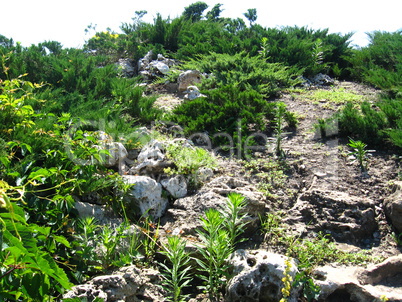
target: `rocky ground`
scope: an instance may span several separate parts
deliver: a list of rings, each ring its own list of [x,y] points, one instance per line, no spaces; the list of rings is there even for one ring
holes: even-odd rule
[[[226,297],[228,301],[280,301],[283,272],[285,268],[284,246],[266,236],[260,229],[260,217],[269,214],[281,213],[282,234],[292,235],[296,238],[316,238],[319,233],[328,234],[339,250],[358,254],[362,252],[372,256],[373,262],[350,265],[331,263],[316,268],[315,281],[321,288],[320,301],[388,301],[402,301],[402,261],[401,250],[393,235],[395,230],[389,208],[390,195],[399,200],[402,194],[400,179],[400,159],[389,150],[374,151],[368,163],[368,173],[361,173],[360,169],[348,154],[350,150],[346,141],[333,135],[328,138],[321,137],[314,127],[318,119],[331,116],[343,105],[342,101],[312,98],[311,94],[318,90],[339,90],[361,96],[361,100],[374,101],[379,93],[371,88],[351,82],[336,82],[332,86],[310,87],[308,91],[296,90],[284,92],[276,101],[283,101],[289,110],[296,113],[299,118],[298,129],[290,129],[282,146],[286,155],[282,165],[273,165],[274,159],[272,151],[268,148],[254,154],[248,161],[218,157],[220,165],[213,173],[206,173],[203,187],[170,199],[160,219],[160,239],[169,234],[178,234],[188,240],[189,250],[197,241],[196,230],[200,225],[199,217],[209,208],[222,208],[229,193],[238,192],[248,199],[249,225],[246,232],[246,241],[242,243],[232,260],[236,276],[229,284]],[[153,285],[148,287],[143,282],[135,287],[139,292],[128,294],[127,285],[121,295],[120,301],[162,301],[163,293]],[[170,110],[183,100],[183,93],[178,93],[172,85],[152,87],[161,95],[155,105]],[[76,292],[102,291],[102,285],[92,286],[102,278],[91,281]],[[114,276],[125,284],[134,282],[125,268],[124,272],[115,272]],[[204,295],[196,296],[193,290],[193,301],[207,301]],[[295,288],[288,301],[297,301],[298,292]],[[163,161],[163,152],[153,150],[160,158],[154,159]],[[150,276],[148,271],[142,272],[150,280],[157,279],[154,275]],[[106,289],[111,281],[102,281]],[[105,293],[106,301],[114,301]]]

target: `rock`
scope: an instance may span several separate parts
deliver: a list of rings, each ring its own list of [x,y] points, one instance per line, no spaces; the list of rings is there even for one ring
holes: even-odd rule
[[[358,274],[358,279],[361,284],[365,285],[370,284],[374,285],[385,284],[388,282],[391,286],[402,287],[402,254],[397,256],[391,257],[379,264],[373,265],[365,270]]]
[[[159,54],[157,56],[157,60],[152,60],[153,55],[152,50],[147,53],[148,54],[138,61],[138,73],[142,76],[144,80],[148,82],[158,77],[166,75],[169,71],[171,67],[177,64],[175,60],[165,58],[163,55]]]
[[[304,193],[300,196],[292,209],[288,211],[288,216],[284,219],[284,223],[293,224],[302,223],[306,225],[306,231],[323,232],[329,234],[336,240],[340,242],[346,242],[354,244],[361,244],[367,240],[372,240],[374,232],[378,227],[375,217],[375,204],[371,199],[352,196],[344,192],[317,190],[311,190]]]
[[[207,181],[211,180],[212,176],[213,178],[214,173],[212,169],[207,167],[200,167],[202,168],[198,169],[195,176],[197,179],[196,181],[200,183],[203,183]]]
[[[166,75],[169,71],[170,69],[168,65],[162,62],[158,61],[151,62],[150,66],[156,68],[161,74]]]
[[[117,64],[119,75],[123,77],[133,77],[135,74],[135,69],[133,65],[131,64],[133,63],[132,60],[128,59],[119,59]]]
[[[196,86],[188,86],[187,90],[185,92],[184,99],[194,100],[195,99],[201,97],[205,97],[205,95],[201,94],[199,90]]]
[[[333,79],[327,75],[320,73],[313,77],[312,82],[316,85],[323,86],[332,85],[335,83],[334,79]]]
[[[204,215],[205,211],[212,208],[222,211],[225,209],[227,201],[227,195],[231,193],[238,193],[246,197],[247,205],[245,212],[249,215],[245,218],[248,223],[245,236],[251,237],[257,229],[259,225],[259,215],[265,212],[266,208],[264,195],[260,192],[252,185],[237,178],[227,176],[223,176],[214,179],[202,187],[196,194],[175,200],[162,219],[160,224],[167,230],[172,231],[177,230],[184,235],[196,235],[196,229],[201,227],[200,217]]]
[[[97,223],[97,224],[104,225],[108,225],[121,222],[121,219],[120,219],[116,216],[112,210],[105,206],[97,205],[79,201],[76,201],[74,206],[77,211],[80,218],[90,217],[94,217],[96,219]]]
[[[396,230],[397,234],[398,234],[402,233],[402,181],[396,181],[394,185],[394,193],[387,197],[384,201],[384,210],[386,215],[389,219]]]
[[[320,73],[311,78],[306,78],[302,77],[302,82],[303,80],[302,86],[306,87],[306,88],[314,86],[327,86],[335,84],[335,80],[330,77],[327,75]]]
[[[122,164],[127,157],[128,153],[126,149],[123,144],[118,142],[114,142],[112,137],[104,131],[96,131],[92,134],[99,143],[93,147],[99,150],[104,150],[108,152],[108,154],[104,153],[100,153],[101,163],[107,167],[115,166],[118,164]],[[85,134],[84,136],[88,137],[89,134]]]
[[[164,213],[168,204],[168,199],[162,196],[162,186],[153,179],[149,177],[145,176],[141,176],[123,175],[123,180],[128,184],[133,185],[127,196],[125,196],[125,201],[127,205],[127,211],[135,216],[146,216],[150,215],[153,219],[157,219],[161,217]]]
[[[196,84],[201,83],[202,77],[202,73],[197,70],[189,70],[182,72],[179,76],[177,81],[178,83],[178,88],[179,92],[183,92],[187,90],[189,86]]]
[[[108,152],[109,154],[102,153],[100,155],[102,163],[107,167],[110,167],[115,166],[118,164],[122,165],[124,161],[128,154],[127,150],[126,149],[122,143],[116,142],[113,142],[109,143],[103,143],[103,144],[99,146],[94,146],[100,150],[104,150]]]
[[[388,259],[380,264],[373,265],[366,269],[360,267],[352,266],[348,267],[344,266],[335,266],[327,265],[316,269],[313,273],[315,279],[314,282],[320,286],[320,295],[317,301],[352,301],[356,302],[377,301],[383,301],[380,297],[386,297],[388,301],[402,301],[402,256],[400,255]]]
[[[150,68],[147,67],[152,60],[153,52],[151,49],[143,58],[138,61],[138,69],[139,71],[143,71]]]
[[[191,196],[189,196],[175,200],[162,219],[161,224],[165,230],[169,230],[171,231],[175,230],[184,235],[197,235],[196,229],[201,227],[200,217],[204,215],[205,211],[211,208],[222,210],[226,201],[225,197],[224,197],[212,192],[204,191]]]
[[[225,300],[232,302],[241,302],[246,301],[250,302],[269,301],[279,301],[282,297],[281,289],[283,286],[283,280],[287,259],[291,265],[289,274],[294,281],[297,270],[297,266],[294,259],[278,254],[273,253],[263,250],[237,250],[231,257],[230,262],[233,266],[233,272],[234,276],[229,282],[226,291]],[[297,301],[298,292],[298,288],[293,287],[290,296],[287,301]]]
[[[96,298],[104,299],[104,301],[121,301],[138,302],[146,300],[147,301],[164,301],[165,294],[161,288],[160,272],[153,269],[141,269],[133,265],[131,266],[123,267],[109,275],[100,276],[96,277],[84,284],[75,286],[63,296],[63,299],[74,298],[81,298],[89,301],[93,301]]]
[[[187,194],[187,181],[184,176],[180,175],[176,175],[176,176],[169,177],[168,179],[164,179],[160,181],[164,189],[170,193],[172,197],[176,199],[185,197]]]
[[[131,174],[143,174],[153,176],[156,174],[162,174],[164,169],[168,167],[172,166],[172,162],[168,161],[165,155],[165,149],[164,144],[158,141],[154,140],[143,147],[137,158],[137,164],[129,170]]]

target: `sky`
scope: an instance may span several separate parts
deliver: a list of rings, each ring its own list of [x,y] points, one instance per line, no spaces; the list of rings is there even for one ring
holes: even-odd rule
[[[165,18],[174,18],[180,16],[184,8],[198,1],[175,0],[171,1],[163,0],[109,0],[20,0],[16,1],[6,0],[0,0],[2,13],[0,17],[0,34],[26,46],[46,41],[58,41],[65,47],[81,47],[96,32],[84,33],[89,24],[96,25],[96,31],[103,31],[109,28],[116,33],[120,33],[120,25],[125,22],[130,23],[135,15],[135,11],[146,10],[147,14],[142,20],[152,23],[158,11]],[[368,42],[366,32],[371,32],[376,30],[393,32],[402,29],[402,20],[401,16],[402,0],[383,0],[379,1],[357,0],[274,0],[247,0],[243,1],[233,0],[218,0],[214,1],[204,0],[209,6],[205,13],[216,4],[221,2],[222,17],[243,18],[248,23],[243,15],[250,8],[257,8],[257,22],[264,27],[303,26],[313,29],[324,29],[328,28],[330,33],[344,33],[354,32],[352,39],[352,45],[365,46]]]

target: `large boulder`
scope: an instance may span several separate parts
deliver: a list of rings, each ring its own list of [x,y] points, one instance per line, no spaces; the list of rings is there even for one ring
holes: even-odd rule
[[[202,77],[203,77],[200,71],[196,70],[186,70],[180,74],[177,81],[178,83],[178,88],[179,92],[185,92],[188,88],[189,86],[201,83]]]
[[[389,219],[396,230],[398,234],[402,233],[402,181],[397,181],[394,185],[394,190],[393,194],[392,194],[384,200],[384,207],[385,213]]]
[[[168,199],[163,196],[162,187],[160,183],[158,183],[153,179],[147,176],[143,176],[123,175],[123,180],[128,184],[133,185],[125,197],[125,201],[127,208],[127,212],[135,216],[146,216],[150,215],[153,219],[157,219],[163,216],[168,204]]]
[[[306,231],[323,232],[331,235],[336,241],[355,244],[363,244],[373,239],[373,234],[378,227],[376,220],[375,209],[375,203],[371,199],[352,196],[345,192],[318,190],[312,190],[304,193],[300,196],[292,209],[288,211],[287,217],[283,222],[293,225],[303,225]]]
[[[229,281],[226,292],[225,300],[232,302],[241,302],[245,301],[250,302],[268,301],[277,302],[282,298],[282,294],[281,290],[284,285],[283,281],[285,269],[288,267],[288,273],[294,281],[297,271],[297,266],[294,259],[278,254],[273,253],[263,250],[237,250],[231,257],[230,262],[233,266],[233,271],[234,277]],[[298,287],[292,287],[288,302],[297,301],[298,291]]]
[[[152,269],[139,268],[135,266],[130,266],[126,267],[123,267],[109,275],[99,276],[96,277],[84,284],[75,286],[63,296],[63,299],[73,298],[84,299],[89,302],[93,301],[97,298],[103,299],[103,301],[124,301],[129,302],[152,301],[164,301],[164,297],[165,295],[160,285],[161,283],[160,272]]]
[[[384,301],[383,298],[390,302],[402,302],[402,255],[389,258],[380,264],[371,265],[366,269],[353,266],[338,266],[327,265],[316,269],[313,273],[315,278],[314,282],[320,287],[320,293],[318,301],[352,301],[356,302],[379,301]]]

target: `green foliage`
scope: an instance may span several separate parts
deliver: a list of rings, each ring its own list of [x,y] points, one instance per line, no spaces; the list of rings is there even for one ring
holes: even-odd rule
[[[167,148],[167,157],[174,162],[177,170],[171,171],[178,174],[187,175],[196,174],[200,168],[204,167],[214,169],[217,165],[216,160],[208,151],[202,148],[198,147],[185,147],[180,144],[170,144]]]
[[[339,133],[344,136],[355,137],[367,143],[367,144],[378,145],[384,141],[385,137],[384,133],[382,131],[387,125],[386,117],[384,113],[375,109],[369,102],[363,102],[360,106],[360,108],[356,108],[352,103],[347,103],[342,111],[337,115],[339,127]]]
[[[33,301],[44,300],[55,294],[59,295],[72,286],[68,279],[66,274],[53,257],[53,254],[56,250],[56,243],[70,247],[69,243],[64,237],[55,235],[54,231],[49,227],[43,227],[33,224],[28,224],[25,218],[25,211],[16,203],[22,199],[17,192],[26,188],[22,187],[12,187],[3,182],[0,191],[1,204],[0,215],[0,241],[1,245],[0,256],[0,298],[6,300],[13,300],[17,301],[22,297],[27,301]]]
[[[162,268],[164,272],[162,276],[163,276],[164,282],[163,282],[166,289],[170,294],[170,297],[166,300],[175,302],[186,301],[187,295],[182,295],[182,289],[189,286],[189,282],[191,282],[190,272],[191,266],[189,265],[190,259],[189,253],[185,251],[186,245],[186,241],[177,236],[171,236],[166,239],[168,240],[167,244],[162,252],[162,254],[166,256],[169,263],[165,264],[161,263]]]
[[[225,211],[223,214],[226,219],[224,221],[224,225],[227,230],[229,234],[230,245],[234,247],[240,241],[239,237],[245,230],[244,228],[247,224],[246,219],[247,215],[245,211],[247,204],[245,197],[238,193],[229,193],[227,201]]]
[[[354,150],[349,153],[349,154],[355,157],[358,163],[362,173],[363,173],[367,172],[368,168],[368,161],[369,153],[370,151],[366,149],[367,145],[361,141],[356,141],[350,138],[349,141],[348,146],[352,148]]]
[[[251,27],[253,24],[257,19],[257,10],[254,8],[250,9],[248,9],[246,13],[242,14],[246,17],[250,24]]]
[[[297,75],[294,71],[279,64],[268,63],[262,60],[258,57],[251,57],[244,53],[238,53],[233,55],[213,53],[202,56],[192,60],[183,66],[187,69],[196,69],[204,73],[213,75],[203,83],[203,87],[209,89],[227,86],[234,86],[241,91],[249,90],[253,89],[266,97],[271,97],[276,95],[281,88],[286,88],[292,86],[297,83],[294,79]]]
[[[353,65],[351,72],[354,77],[391,93],[401,92],[402,74],[402,32],[401,30],[392,33],[388,32],[375,31],[368,34],[368,36],[370,41],[368,46],[358,50],[354,51],[353,56],[349,58],[349,59]]]
[[[232,194],[228,196],[228,201],[223,213],[215,209],[208,209],[205,213],[205,218],[201,216],[202,230],[196,230],[203,245],[196,247],[203,258],[195,258],[201,273],[198,277],[204,282],[203,289],[208,293],[211,301],[219,301],[223,289],[229,277],[227,259],[233,251],[239,235],[244,231],[245,222],[244,221],[246,214],[242,212],[245,206],[244,197],[239,194]]]
[[[286,105],[283,103],[278,103],[277,109],[275,117],[275,126],[274,133],[276,142],[275,145],[275,155],[282,159],[286,156],[281,146],[281,143],[283,139],[283,121],[286,110]]]
[[[220,293],[229,277],[228,272],[228,265],[226,264],[226,260],[233,251],[233,246],[230,245],[230,240],[228,231],[224,227],[224,219],[218,210],[214,209],[208,209],[205,214],[205,218],[201,217],[202,223],[202,230],[198,231],[199,238],[204,246],[197,248],[204,260],[196,258],[196,261],[200,268],[200,271],[206,273],[198,276],[204,283],[203,289],[208,293],[210,298],[212,301],[219,300]]]
[[[182,175],[186,177],[188,181],[189,188],[198,188],[202,184],[202,180],[199,176],[199,168],[209,168],[214,169],[217,165],[216,159],[211,155],[211,153],[204,149],[199,147],[185,147],[181,144],[170,144],[167,148],[167,157],[174,163],[175,167],[165,169],[165,173],[172,174]]]
[[[204,2],[199,1],[197,2],[192,4],[187,7],[186,6],[183,13],[183,17],[187,20],[189,20],[193,22],[196,22],[201,20],[203,12],[208,8],[208,5]]]

